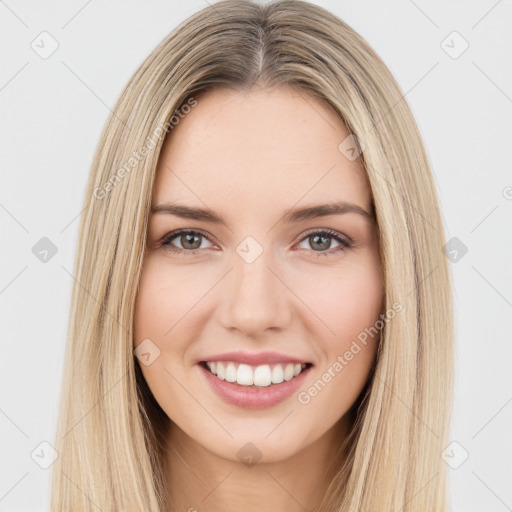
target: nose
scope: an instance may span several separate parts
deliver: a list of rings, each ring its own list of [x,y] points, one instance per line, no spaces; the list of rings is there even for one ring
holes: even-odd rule
[[[226,277],[222,291],[221,306],[222,310],[220,316],[222,326],[226,329],[239,331],[250,337],[257,337],[263,334],[268,330],[281,330],[286,329],[292,317],[290,298],[291,294],[278,270],[264,251],[264,253],[250,264],[236,253],[233,259],[233,268]]]

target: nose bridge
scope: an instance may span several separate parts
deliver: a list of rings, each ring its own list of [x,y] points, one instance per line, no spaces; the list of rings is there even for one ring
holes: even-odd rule
[[[270,328],[283,328],[289,320],[291,315],[285,294],[279,281],[274,274],[275,270],[271,255],[272,251],[263,251],[263,247],[253,240],[247,239],[236,248],[237,254],[233,255],[233,270],[230,274],[229,283],[225,291],[226,295],[223,299],[224,304],[223,323],[226,328],[236,328],[242,331],[255,333]]]

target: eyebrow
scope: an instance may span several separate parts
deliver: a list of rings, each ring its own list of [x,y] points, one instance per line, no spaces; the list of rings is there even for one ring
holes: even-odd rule
[[[355,204],[343,201],[325,203],[299,208],[292,208],[285,210],[277,224],[286,223],[297,223],[299,222],[331,215],[339,215],[349,213],[355,213],[362,216],[370,221],[375,222],[375,212],[372,203],[370,212]],[[181,218],[207,222],[222,225],[228,227],[226,221],[217,213],[209,208],[192,207],[173,203],[165,203],[153,207],[150,213],[162,213],[174,215]]]

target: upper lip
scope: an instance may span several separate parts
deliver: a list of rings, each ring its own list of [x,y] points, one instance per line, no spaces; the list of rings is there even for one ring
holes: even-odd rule
[[[233,352],[228,352],[220,354],[211,355],[201,359],[197,362],[207,361],[211,362],[216,361],[230,361],[240,363],[244,363],[252,366],[256,366],[266,364],[289,363],[295,363],[306,364],[311,362],[300,358],[278,353],[277,352],[267,351],[256,353],[251,353],[240,351]]]

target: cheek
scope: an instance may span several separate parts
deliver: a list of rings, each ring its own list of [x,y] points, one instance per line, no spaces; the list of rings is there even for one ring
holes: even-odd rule
[[[378,264],[345,267],[327,282],[317,281],[312,299],[318,315],[329,328],[320,323],[315,329],[318,348],[322,354],[320,365],[315,376],[301,392],[298,396],[299,403],[303,404],[310,413],[315,410],[324,417],[326,424],[334,424],[354,403],[364,387],[377,351],[379,331],[374,327],[382,312],[384,292]]]
[[[323,276],[318,273],[311,298],[314,310],[330,329],[324,329],[325,334],[322,338],[329,341],[329,345],[334,344],[341,348],[346,344],[350,345],[351,340],[356,337],[367,328],[376,323],[383,308],[384,291],[378,264],[374,257],[368,260],[340,267],[339,271],[327,273]]]
[[[146,257],[137,295],[134,314],[134,322],[135,344],[139,343],[145,338],[154,338],[158,344],[163,344],[170,340],[181,318],[188,317],[187,313],[198,298],[191,285],[188,274],[174,271],[170,272],[165,263],[156,258]]]
[[[312,298],[316,313],[330,329],[321,324],[316,330],[319,349],[323,355],[319,373],[326,375],[322,380],[329,383],[330,392],[324,393],[321,402],[333,393],[338,397],[344,397],[339,407],[347,408],[358,396],[366,381],[377,351],[380,331],[375,326],[383,310],[384,289],[379,269],[379,261],[374,253],[353,263],[348,261],[336,273],[331,272],[329,281],[317,281]]]
[[[186,350],[186,337],[175,336],[186,319],[180,320],[186,314],[187,306],[179,295],[173,292],[177,289],[183,290],[184,283],[179,280],[176,272],[172,274],[156,259],[146,257],[139,285],[135,304],[134,317],[134,338],[133,343],[134,349],[145,342],[152,360],[147,366],[142,359],[138,362],[147,385],[156,400],[169,417],[172,411],[182,408],[186,408],[185,398],[182,390],[177,382],[171,375],[176,375],[179,382],[183,380],[180,374],[182,367],[183,354]],[[151,339],[151,344],[144,340]],[[184,340],[181,344],[180,339]]]
[[[134,343],[136,347],[143,339],[148,338],[152,339],[161,338],[163,333],[171,326],[164,326],[164,312],[170,305],[167,304],[169,298],[165,294],[157,278],[158,274],[157,270],[150,265],[145,264],[140,280],[135,306],[134,317]]]

